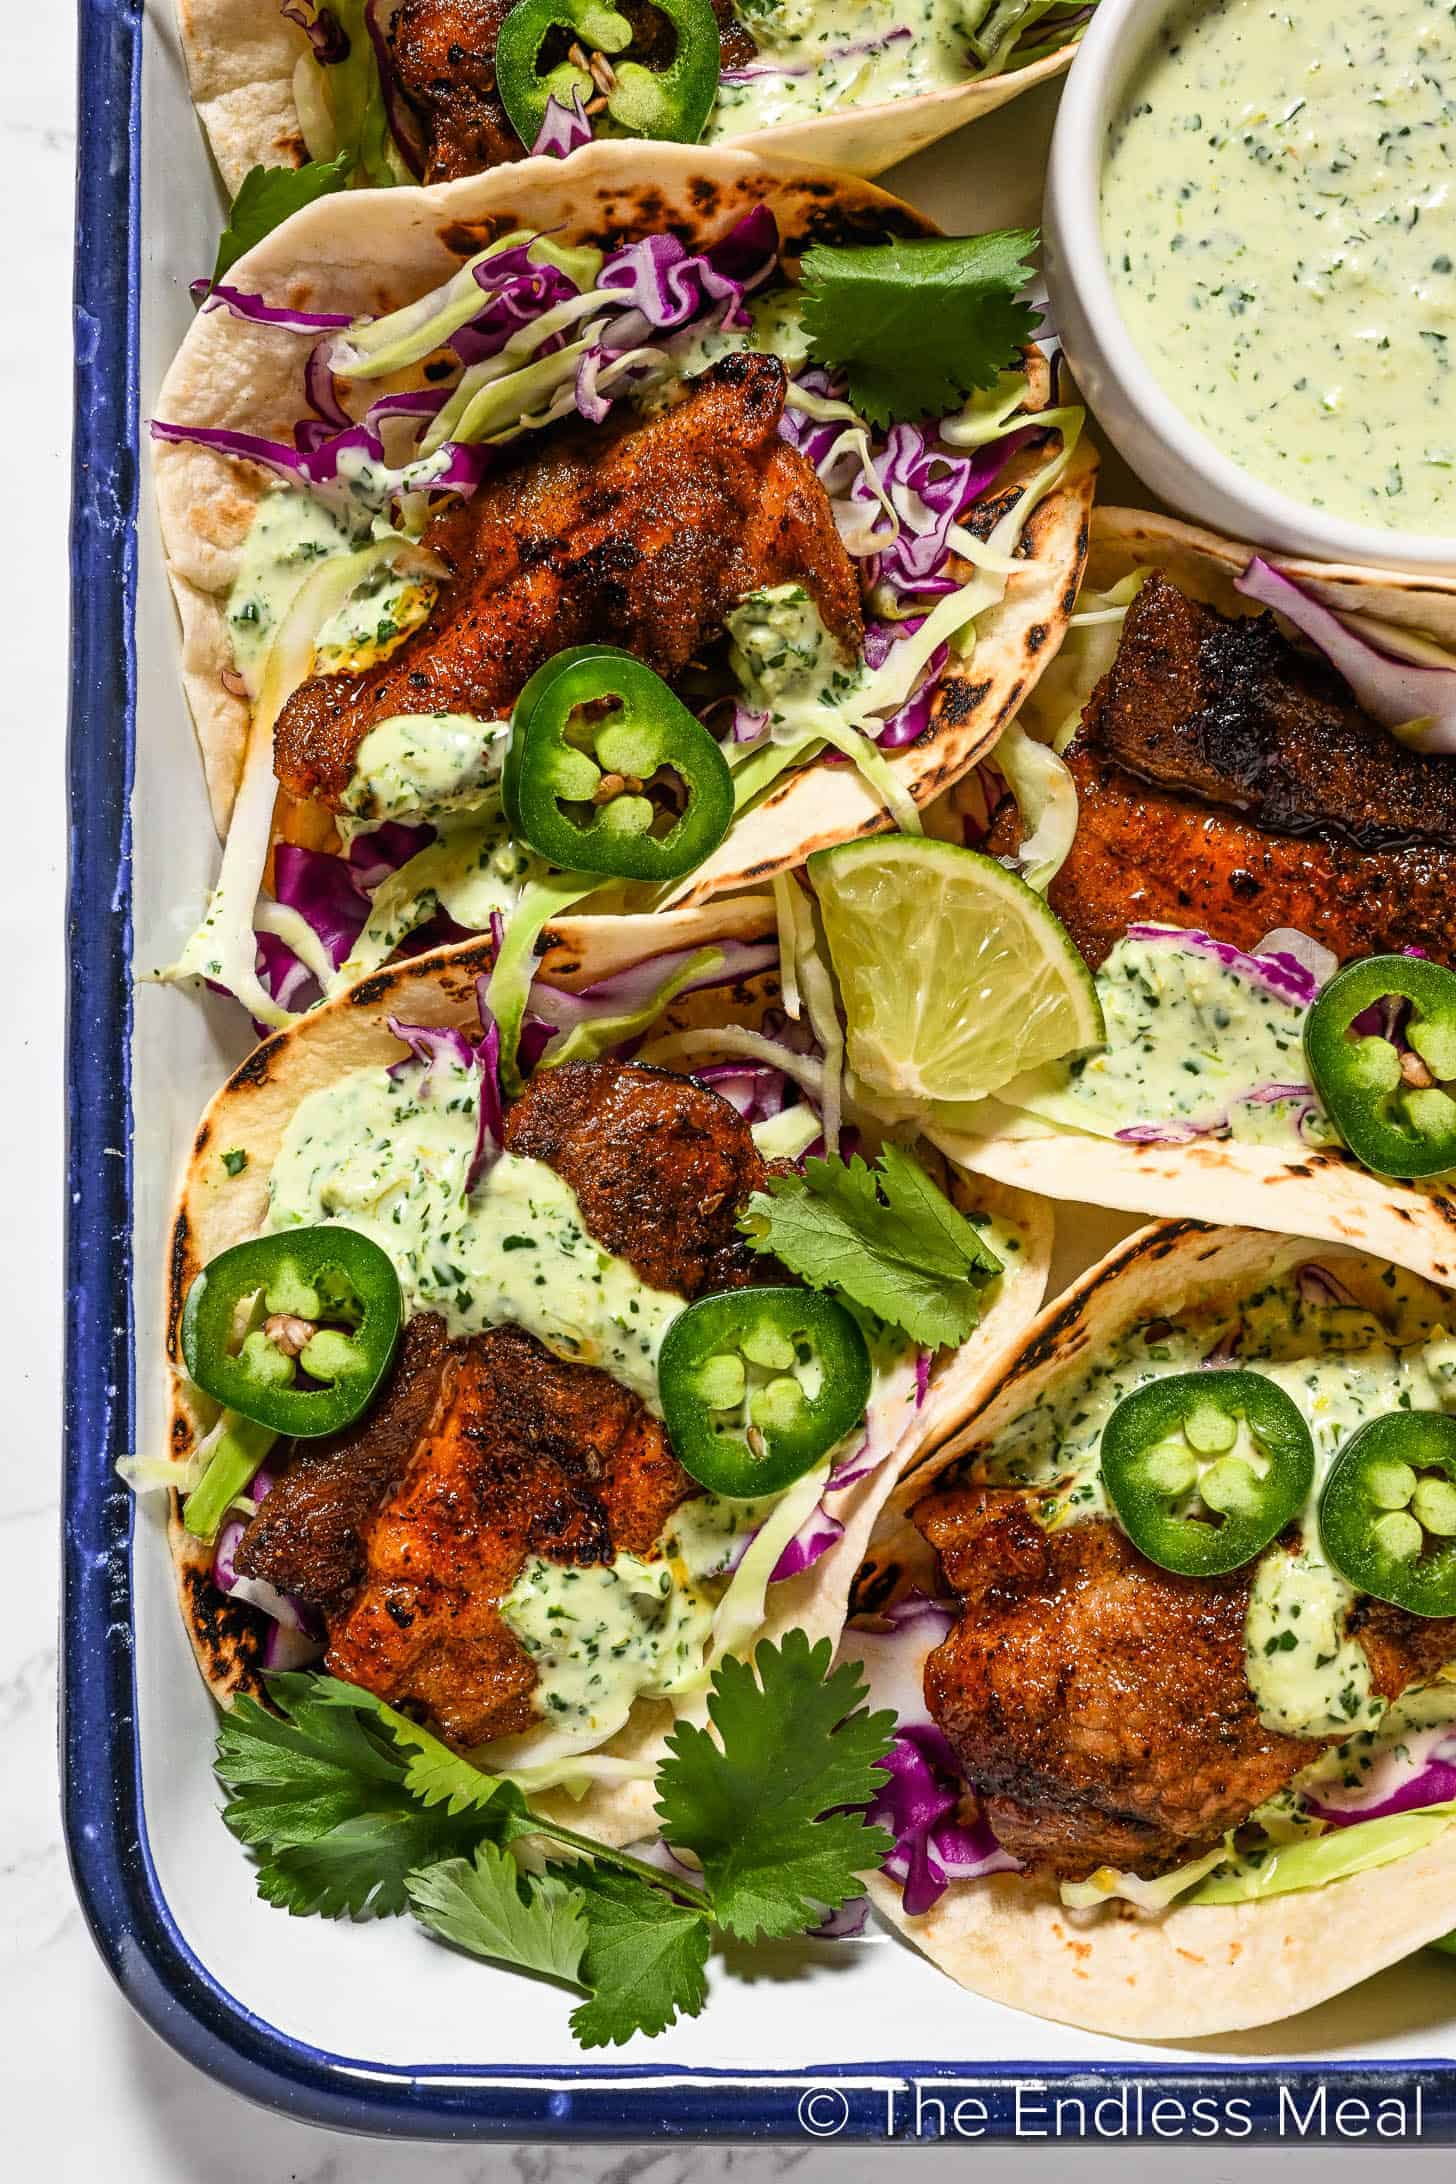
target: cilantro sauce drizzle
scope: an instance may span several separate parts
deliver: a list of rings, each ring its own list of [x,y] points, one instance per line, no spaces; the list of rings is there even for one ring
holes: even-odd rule
[[[1382,529],[1448,534],[1456,443],[1456,201],[1447,179],[1456,145],[1456,21],[1446,0],[1331,0],[1316,9],[1275,0],[1194,0],[1170,15],[1111,127],[1103,170],[1100,219],[1108,268],[1128,330],[1169,398],[1235,462],[1305,505]]]
[[[1146,1128],[1171,1138],[1179,1133],[1228,1135],[1240,1142],[1331,1142],[1332,1135],[1308,1081],[1302,1043],[1306,1008],[1257,975],[1248,958],[1230,963],[1172,929],[1156,937],[1123,937],[1094,976],[1108,1034],[1103,1049],[1021,1075],[996,1095],[998,1102],[1055,1124],[1106,1137]],[[1269,1097],[1281,1087],[1292,1088],[1287,1097]]]
[[[1384,1713],[1363,1650],[1345,1629],[1356,1594],[1323,1558],[1315,1519],[1319,1493],[1338,1448],[1364,1420],[1397,1409],[1456,1409],[1456,1338],[1446,1331],[1450,1299],[1415,1275],[1382,1266],[1379,1306],[1325,1301],[1323,1283],[1291,1271],[1243,1299],[1191,1306],[1172,1318],[1140,1322],[1085,1367],[1058,1380],[988,1447],[979,1468],[998,1484],[1025,1486],[1034,1492],[1033,1514],[1048,1529],[1111,1514],[1100,1477],[1100,1443],[1107,1420],[1124,1397],[1153,1380],[1201,1368],[1213,1353],[1271,1378],[1294,1400],[1312,1431],[1316,1457],[1315,1479],[1295,1550],[1276,1542],[1255,1564],[1244,1631],[1248,1683],[1267,1727],[1290,1734],[1319,1735],[1370,1730]]]
[[[682,1309],[682,1298],[644,1284],[628,1261],[605,1251],[590,1235],[571,1187],[544,1162],[505,1153],[469,1195],[464,1186],[474,1154],[479,1095],[478,1075],[453,1061],[424,1064],[411,1059],[398,1069],[359,1069],[302,1102],[290,1122],[270,1179],[269,1229],[335,1220],[368,1235],[389,1254],[401,1279],[407,1315],[438,1311],[453,1337],[508,1323],[524,1327],[558,1357],[603,1369],[657,1412],[657,1355],[667,1327]]]

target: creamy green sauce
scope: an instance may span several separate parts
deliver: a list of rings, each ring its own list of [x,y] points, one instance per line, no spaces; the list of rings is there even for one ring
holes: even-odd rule
[[[439,1312],[453,1337],[509,1323],[524,1327],[560,1358],[600,1367],[659,1412],[656,1357],[667,1327],[682,1309],[682,1298],[644,1284],[628,1261],[604,1250],[588,1232],[572,1188],[546,1164],[506,1153],[468,1197],[464,1187],[475,1149],[478,1078],[452,1061],[428,1066],[410,1059],[395,1074],[383,1067],[355,1071],[301,1102],[289,1124],[270,1178],[269,1230],[334,1220],[368,1235],[388,1253],[400,1278],[407,1314]]]
[[[976,52],[970,39],[1007,12],[987,0],[863,0],[827,6],[824,0],[735,0],[736,11],[759,46],[758,58],[740,72],[745,81],[724,80],[705,136],[710,140],[801,120],[847,105],[878,105],[961,84],[990,67],[990,73],[1006,65],[1015,36]],[[1049,39],[1037,52],[1055,50],[1056,39]]]
[[[1438,535],[1453,531],[1451,484],[1456,453],[1456,203],[1448,178],[1456,149],[1456,20],[1447,0],[1330,0],[1317,8],[1281,0],[1195,0],[1171,16],[1110,129],[1101,192],[1102,242],[1128,331],[1171,400],[1234,461],[1304,504],[1373,526]]]
[[[864,683],[862,662],[847,664],[808,592],[801,585],[786,584],[750,592],[725,618],[730,639],[729,662],[747,707],[767,714],[770,740],[796,742],[816,732],[816,722],[826,713],[837,720],[849,695]]]
[[[1048,1528],[1109,1513],[1100,1475],[1100,1438],[1110,1414],[1126,1395],[1153,1380],[1197,1369],[1216,1351],[1274,1380],[1295,1401],[1311,1430],[1316,1456],[1314,1487],[1300,1522],[1302,1543],[1297,1555],[1278,1545],[1267,1550],[1255,1570],[1245,1631],[1246,1669],[1262,1717],[1272,1729],[1316,1735],[1369,1727],[1380,1713],[1362,1650],[1345,1636],[1345,1620],[1356,1595],[1323,1560],[1315,1518],[1319,1492],[1337,1449],[1365,1419],[1400,1409],[1456,1409],[1456,1341],[1445,1331],[1450,1299],[1412,1274],[1383,1267],[1378,1278],[1380,1308],[1320,1301],[1289,1273],[1241,1301],[1198,1307],[1135,1327],[1082,1371],[1059,1381],[985,1452],[984,1470],[994,1481],[1041,1490],[1035,1513]],[[1335,1261],[1334,1272],[1343,1277],[1348,1262]]]
[[[343,802],[344,811],[358,818],[376,820],[429,817],[478,808],[491,797],[501,773],[509,731],[507,721],[484,722],[467,715],[444,713],[394,716],[376,724],[362,740]]]
[[[1407,1692],[1382,1712],[1377,1726],[1360,1729],[1349,1740],[1328,1750],[1298,1776],[1292,1786],[1296,1794],[1307,1793],[1318,1799],[1323,1791],[1357,1792],[1365,1788],[1372,1770],[1386,1758],[1410,1759],[1413,1741],[1426,1733],[1442,1730],[1456,1720],[1456,1679],[1448,1674]]]
[[[1094,978],[1106,1021],[1107,1046],[1094,1054],[1025,1073],[997,1094],[998,1101],[1052,1122],[1108,1137],[1143,1125],[1215,1133],[1245,1141],[1327,1143],[1333,1135],[1309,1088],[1303,1053],[1305,1010],[1251,972],[1176,938],[1120,940]],[[1289,1098],[1256,1097],[1284,1084],[1301,1088]]]
[[[669,1697],[699,1676],[727,1573],[739,1541],[760,1525],[774,1504],[701,1496],[682,1505],[651,1560],[621,1553],[605,1566],[563,1566],[537,1556],[528,1560],[502,1605],[502,1614],[538,1670],[534,1705],[545,1720],[568,1732],[608,1737],[625,1722],[637,1698]]]
[[[340,985],[383,965],[406,938],[442,910],[468,930],[484,930],[493,912],[511,913],[536,861],[514,841],[494,791],[489,802],[480,809],[441,823],[437,838],[380,883],[371,897],[369,918],[337,976]]]
[[[236,666],[253,696],[257,694],[267,653],[302,585],[324,559],[354,550],[369,534],[369,522],[350,521],[309,491],[279,485],[262,498],[242,547],[238,571],[228,597],[226,621]],[[319,631],[314,651],[319,671],[356,671],[387,650],[427,615],[434,598],[432,586],[384,567],[375,572]]]

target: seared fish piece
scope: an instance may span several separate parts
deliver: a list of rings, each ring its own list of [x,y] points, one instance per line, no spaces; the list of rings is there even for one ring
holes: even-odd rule
[[[1127,613],[1117,656],[1083,714],[1082,739],[1142,779],[1244,814],[1264,829],[1293,834],[1320,832],[1369,850],[1429,841],[1456,850],[1456,760],[1413,752],[1361,711],[1333,668],[1285,640],[1271,614],[1230,618],[1186,596],[1157,570],[1144,583]]]
[[[1080,734],[1066,753],[1080,803],[1076,840],[1047,897],[1090,967],[1096,969],[1135,922],[1157,922],[1206,929],[1219,939],[1249,949],[1276,927],[1293,927],[1308,933],[1343,959],[1419,946],[1443,962],[1452,956],[1452,903],[1456,896],[1456,852],[1426,844],[1364,852],[1344,842],[1274,834],[1245,819],[1143,784],[1086,744]],[[994,854],[1013,849],[1021,834],[1013,803],[1000,810],[987,845]]]
[[[442,1318],[428,1313],[407,1321],[382,1394],[367,1414],[335,1436],[294,1443],[290,1462],[261,1504],[237,1548],[234,1560],[239,1575],[263,1580],[330,1613],[345,1601],[364,1569],[361,1533],[376,1507],[405,1470],[438,1404],[442,1377],[451,1349]]]
[[[728,355],[695,380],[685,398],[647,419],[572,428],[522,448],[464,504],[434,518],[423,540],[453,570],[427,620],[390,657],[360,674],[319,675],[301,685],[284,706],[275,729],[275,771],[290,794],[338,809],[351,779],[359,746],[373,725],[391,716],[445,712],[503,719],[530,675],[557,651],[596,638],[632,652],[670,680],[722,631],[725,616],[748,591],[791,581],[805,585],[848,659],[859,652],[864,630],[856,574],[835,527],[826,494],[809,463],[777,436],[787,380],[780,360],[757,352]]]
[[[1212,1579],[1179,1578],[1146,1561],[1111,1520],[1090,1519],[1045,1532],[1018,1491],[974,1487],[927,1498],[914,1515],[962,1603],[956,1627],[926,1663],[925,1696],[1003,1844],[1026,1863],[1079,1879],[1103,1864],[1151,1875],[1198,1856],[1315,1758],[1322,1743],[1272,1732],[1261,1723],[1245,1674],[1243,1644],[1250,1580],[1248,1571]],[[1391,1701],[1456,1653],[1456,1627],[1362,1602],[1350,1622],[1370,1661],[1375,1688]]]
[[[463,1748],[530,1728],[539,1718],[532,1702],[537,1670],[499,1610],[528,1556],[574,1565],[607,1564],[619,1551],[647,1556],[677,1505],[698,1491],[674,1457],[664,1429],[637,1396],[595,1368],[563,1363],[518,1328],[500,1328],[452,1347],[441,1380],[440,1400],[408,1467],[363,1529],[363,1580],[343,1615],[330,1621],[326,1669],[391,1701],[422,1707],[449,1740]]]
[[[744,1120],[719,1094],[680,1075],[627,1063],[570,1063],[538,1072],[507,1117],[506,1150],[542,1160],[573,1187],[592,1235],[607,1249],[628,1259],[644,1282],[692,1299],[705,1292],[744,1285],[751,1278],[755,1257],[737,1230],[737,1217],[752,1192],[764,1188],[767,1170]]]

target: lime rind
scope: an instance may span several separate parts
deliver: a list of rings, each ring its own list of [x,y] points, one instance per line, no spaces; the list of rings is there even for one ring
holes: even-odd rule
[[[1093,978],[1064,928],[1041,896],[993,857],[934,839],[881,836],[820,851],[809,861],[846,1015],[848,1062],[863,1085],[898,1110],[913,1112],[935,1101],[971,1101],[990,1096],[1022,1072],[1105,1043],[1105,1026]]]

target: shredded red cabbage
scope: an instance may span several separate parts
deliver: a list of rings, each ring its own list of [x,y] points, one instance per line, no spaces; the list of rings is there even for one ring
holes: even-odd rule
[[[728,1061],[698,1069],[694,1074],[729,1102],[744,1119],[752,1123],[767,1120],[781,1112],[787,1104],[788,1081],[782,1072],[768,1064],[743,1061]]]
[[[890,1779],[869,1807],[869,1822],[887,1828],[895,1843],[883,1866],[885,1873],[902,1884],[902,1902],[907,1915],[919,1917],[930,1910],[953,1881],[978,1879],[999,1871],[1021,1871],[1021,1864],[998,1844],[987,1820],[979,1812],[968,1822],[958,1817],[967,1788],[950,1746],[942,1732],[931,1723],[906,1724],[899,1723],[890,1753],[877,1764]]]
[[[333,11],[325,5],[318,5],[315,0],[281,0],[280,14],[300,27],[307,37],[314,59],[321,66],[335,65],[348,59],[352,48],[349,36]]]
[[[579,88],[573,88],[571,107],[565,106],[553,94],[549,95],[542,123],[530,148],[531,155],[564,158],[592,141],[592,126],[584,106]]]
[[[700,950],[684,949],[646,958],[578,991],[554,987],[539,979],[532,984],[531,1007],[534,1015],[561,1036],[582,1025],[629,1014],[645,1005]],[[718,968],[701,973],[680,990],[684,994],[737,983],[777,964],[778,952],[775,943],[752,944],[729,939],[715,945],[723,960]]]
[[[1456,1799],[1456,1729],[1449,1723],[1410,1733],[1377,1758],[1357,1788],[1335,1785],[1304,1798],[1311,1811],[1334,1826],[1346,1826]]]
[[[352,325],[351,314],[312,312],[267,304],[260,294],[243,291],[225,282],[211,285],[204,279],[192,284],[192,294],[205,314],[224,307],[231,315],[241,319],[301,333],[336,331]]]
[[[425,1088],[435,1067],[444,1061],[480,1074],[476,1141],[464,1184],[468,1195],[498,1160],[504,1148],[505,1116],[499,1074],[500,1052],[499,1030],[493,1018],[485,1015],[481,1037],[474,1039],[457,1027],[410,1025],[392,1016],[387,1019],[390,1031],[410,1049],[410,1057],[426,1066]],[[403,1061],[392,1066],[391,1076],[408,1065]]]
[[[1374,719],[1392,730],[1424,723],[1412,741],[1425,751],[1456,755],[1456,668],[1421,665],[1384,648],[1348,628],[1341,618],[1298,583],[1258,555],[1253,557],[1235,584],[1240,593],[1281,614],[1321,651],[1347,684],[1359,705]]]
[[[1218,940],[1203,930],[1140,922],[1129,927],[1126,938],[1140,942],[1169,944],[1212,956],[1224,966],[1293,1005],[1304,1008],[1312,1004],[1320,984],[1306,966],[1288,953],[1254,955]]]

